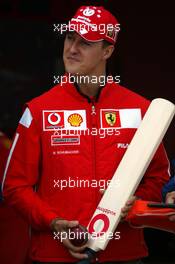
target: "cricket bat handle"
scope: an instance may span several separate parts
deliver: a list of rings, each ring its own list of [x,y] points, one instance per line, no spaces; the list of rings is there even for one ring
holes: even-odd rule
[[[96,252],[95,250],[94,252],[94,250],[90,248],[86,248],[84,252],[84,254],[88,255],[88,258],[86,259],[81,260],[76,263],[78,264],[90,264],[93,259],[95,258]]]

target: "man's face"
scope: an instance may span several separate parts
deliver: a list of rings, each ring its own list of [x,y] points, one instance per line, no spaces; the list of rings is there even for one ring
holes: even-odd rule
[[[64,46],[63,59],[65,67],[66,72],[73,74],[77,74],[86,76],[87,75],[94,75],[99,72],[100,68],[105,64],[106,60],[104,49],[102,41],[96,42],[89,42],[85,40],[81,37],[75,32],[68,32],[65,39]]]

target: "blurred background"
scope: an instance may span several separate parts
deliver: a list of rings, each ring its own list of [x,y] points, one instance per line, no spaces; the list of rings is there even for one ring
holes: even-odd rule
[[[174,63],[175,59],[174,52],[175,43],[174,36],[174,14],[173,1],[161,2],[157,0],[153,1],[105,0],[88,1],[78,0],[0,0],[0,130],[6,134],[9,138],[12,138],[21,115],[24,103],[46,91],[54,85],[54,77],[63,73],[64,69],[62,61],[63,42],[64,42],[63,36],[54,30],[54,24],[62,23],[66,23],[80,5],[102,5],[108,9],[117,17],[121,27],[115,52],[110,64],[110,70],[113,75],[120,75],[122,85],[146,97],[151,100],[156,97],[162,97],[175,103],[174,72]],[[175,235],[169,234],[162,231],[150,230],[146,230],[145,236],[150,249],[150,257],[145,260],[145,262],[154,263],[174,263],[175,257]],[[175,157],[175,119],[167,133],[164,141],[170,161]],[[170,169],[173,175],[173,168]]]

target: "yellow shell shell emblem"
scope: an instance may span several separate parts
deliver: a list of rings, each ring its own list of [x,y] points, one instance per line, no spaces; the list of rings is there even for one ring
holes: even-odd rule
[[[80,126],[83,121],[83,119],[80,114],[72,114],[68,117],[68,121],[71,125],[72,126],[76,127]]]

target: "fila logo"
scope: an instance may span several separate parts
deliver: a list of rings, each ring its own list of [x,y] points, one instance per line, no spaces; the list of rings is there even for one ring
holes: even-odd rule
[[[128,148],[129,144],[127,143],[118,143],[117,146],[117,148],[121,148],[124,149]]]

